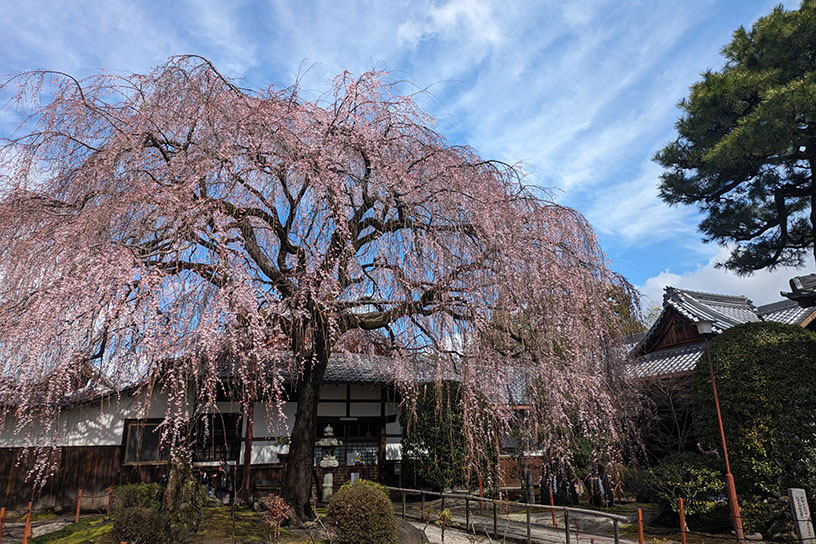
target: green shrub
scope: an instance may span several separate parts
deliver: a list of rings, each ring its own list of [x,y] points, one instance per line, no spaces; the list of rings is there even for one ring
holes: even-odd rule
[[[161,506],[162,488],[157,484],[138,483],[125,485],[114,488],[111,507],[111,515],[114,520],[113,533],[117,541],[132,544],[151,544],[161,542],[166,539],[167,531],[167,520],[160,510]]]
[[[384,496],[390,500],[390,493],[387,487],[383,484],[370,480],[363,479],[359,479],[353,483],[350,481],[345,482],[340,489],[344,489],[353,485],[361,485],[368,486],[381,492],[385,495]]]
[[[132,544],[156,544],[166,540],[167,528],[166,520],[162,513],[156,509],[138,506],[121,509],[114,519],[114,525],[113,532],[117,541]]]
[[[696,529],[718,529],[730,525],[730,516],[725,494],[724,463],[719,457],[712,455],[703,455],[692,453],[682,453],[669,456],[640,476],[643,484],[649,488],[640,490],[647,497],[670,507],[672,511],[679,512],[679,498],[684,499],[684,508],[688,525]]]
[[[712,341],[710,347],[733,475],[740,498],[753,496],[760,501],[776,493],[785,494],[787,487],[803,487],[812,495],[816,492],[816,427],[812,424],[816,407],[816,335],[800,327],[766,322],[740,325],[727,330]],[[697,431],[704,445],[720,445],[720,437],[707,363],[704,354],[695,371],[692,388],[692,413]]]
[[[329,521],[336,531],[336,541],[340,544],[397,544],[396,522],[391,501],[387,497],[377,486],[359,481],[353,484],[341,487],[339,491],[333,495],[329,503],[328,512]]]
[[[113,493],[111,507],[111,515],[115,518],[122,509],[134,507],[141,507],[153,509],[157,511],[161,508],[162,489],[158,484],[152,483],[136,483],[119,486],[114,488]]]
[[[634,496],[636,501],[642,503],[658,502],[658,499],[655,487],[653,470],[646,468],[626,468],[622,471],[623,481],[623,489],[626,494]]]

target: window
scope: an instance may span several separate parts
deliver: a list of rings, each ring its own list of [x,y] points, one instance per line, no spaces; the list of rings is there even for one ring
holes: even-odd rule
[[[168,457],[167,452],[160,446],[160,437],[159,422],[136,422],[126,422],[125,464],[157,464],[165,462]]]
[[[240,415],[236,413],[219,413],[217,414],[206,414],[199,419],[196,425],[194,461],[216,461],[222,458],[228,461],[238,461],[241,442],[240,427]]]

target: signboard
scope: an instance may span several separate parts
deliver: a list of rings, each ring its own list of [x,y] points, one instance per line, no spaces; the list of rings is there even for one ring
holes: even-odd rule
[[[788,494],[796,533],[801,543],[816,544],[816,534],[814,530],[806,495],[804,489],[794,488],[788,488]]]

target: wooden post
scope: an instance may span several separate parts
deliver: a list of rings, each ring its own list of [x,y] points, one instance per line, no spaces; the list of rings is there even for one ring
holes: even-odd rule
[[[3,508],[0,508],[0,543],[2,543],[2,539],[3,521],[5,514],[5,507],[1,507]]]
[[[576,542],[580,542],[579,531],[579,523],[580,522],[576,521]]]
[[[480,514],[484,515],[483,504],[483,485],[481,476],[479,476],[479,486],[480,506]]]
[[[498,538],[497,527],[497,504],[494,499],[493,506],[493,534],[494,538]]]
[[[25,525],[24,530],[23,540],[23,544],[28,544],[29,540],[31,526],[30,528],[30,522],[32,506],[32,501],[28,501],[28,507]]]
[[[469,533],[470,523],[469,499],[466,495],[465,499],[466,517],[466,533]]]
[[[405,519],[406,515],[406,494],[405,490],[402,490],[402,518]]]
[[[679,514],[680,520],[681,542],[682,544],[686,544],[686,528],[684,508],[684,501],[681,497],[679,500]]]
[[[425,494],[423,491],[421,494],[421,509],[422,515],[424,518],[425,514],[425,502],[426,502],[425,498]]]
[[[570,536],[569,523],[569,512],[565,507],[564,512],[565,535],[565,540],[566,544],[570,544],[571,540]]]
[[[617,519],[613,520],[614,538],[614,544],[619,544],[619,522]]]
[[[644,534],[642,514],[642,509],[638,508],[637,512],[638,514],[637,518],[638,522],[638,540],[639,544],[644,544]]]
[[[78,494],[77,506],[76,508],[75,523],[78,523],[80,514],[81,503],[82,497],[82,490],[80,487]]]
[[[554,499],[552,491],[552,485],[548,486],[549,492],[550,505],[554,508]],[[553,525],[556,530],[558,527],[555,510],[553,508],[551,511],[552,515]]]
[[[529,504],[527,504],[526,509],[526,520],[527,540],[527,544],[531,544],[532,541],[531,536],[531,510]]]

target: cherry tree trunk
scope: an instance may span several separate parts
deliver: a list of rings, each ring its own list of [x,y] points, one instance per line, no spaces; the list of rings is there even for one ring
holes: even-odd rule
[[[311,494],[317,409],[320,395],[320,390],[328,360],[328,354],[323,353],[311,368],[306,367],[302,376],[298,382],[296,415],[290,438],[290,447],[282,489],[282,496],[292,509],[290,521],[296,525],[315,519],[311,505]]]

